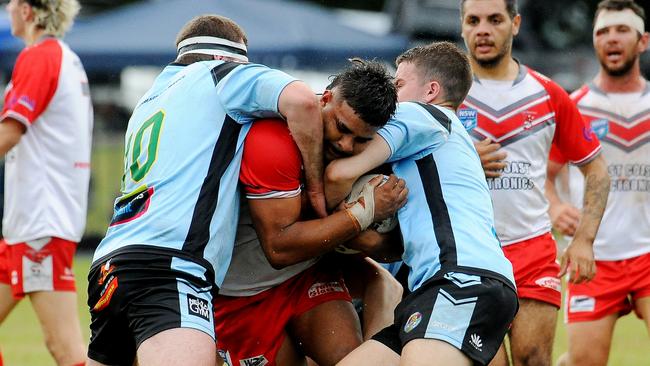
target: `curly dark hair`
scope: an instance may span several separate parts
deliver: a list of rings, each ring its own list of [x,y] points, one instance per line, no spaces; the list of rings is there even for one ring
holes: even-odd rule
[[[350,60],[351,65],[342,72],[334,76],[331,82],[326,89],[330,90],[337,88],[343,98],[363,121],[372,126],[381,127],[385,125],[395,112],[397,100],[397,92],[393,82],[393,77],[389,75],[385,67],[379,62],[355,58]]]
[[[517,0],[504,0],[506,7],[507,12],[510,18],[511,19],[515,19],[514,18],[518,13],[518,7]],[[464,5],[466,1],[467,0],[461,0],[460,3],[460,9],[461,17],[464,16]]]

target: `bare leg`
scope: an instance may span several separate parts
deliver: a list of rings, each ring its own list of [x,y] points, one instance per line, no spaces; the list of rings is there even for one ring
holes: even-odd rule
[[[469,358],[458,349],[451,345],[442,341],[431,339],[416,339],[407,343],[403,348],[400,365],[417,366],[422,366],[437,365],[444,366],[448,365],[453,366],[471,366],[473,361]]]
[[[345,270],[345,280],[353,297],[362,299],[363,303],[363,339],[367,340],[380,331],[394,322],[394,310],[402,299],[403,290],[401,284],[386,270],[375,261],[369,258],[365,258],[364,260],[347,266]]]
[[[557,308],[553,305],[535,300],[527,299],[520,299],[520,308],[515,318],[509,335],[512,357],[515,366],[547,366],[551,365],[552,349],[554,339],[557,317]]]
[[[365,342],[359,347],[349,354],[336,365],[339,366],[362,366],[366,365],[371,366],[397,366],[400,362],[400,356],[392,350],[381,343],[374,340],[370,340]]]
[[[292,338],[285,334],[283,342],[276,356],[275,363],[276,365],[297,366],[304,366],[308,364],[305,356],[298,350],[296,346],[293,342]]]
[[[351,303],[341,300],[335,300],[326,302],[317,306],[292,320],[289,325],[290,333],[295,343],[303,350],[304,354],[311,358],[320,366],[334,365],[362,343],[358,317]]]
[[[618,318],[618,314],[611,314],[601,319],[594,321],[568,323],[567,330],[569,339],[568,364],[572,366],[606,366],[608,358],[615,324]]]
[[[635,306],[636,310],[642,317],[646,324],[647,329],[650,336],[650,297],[642,297],[644,298],[636,299],[635,302]]]
[[[0,283],[0,324],[3,323],[6,318],[10,313],[19,301],[14,298],[12,294],[11,288],[8,284]]]
[[[42,291],[29,294],[32,306],[40,322],[47,348],[55,360],[57,364],[63,366],[76,365],[83,362],[86,358],[86,347],[83,340],[77,309],[77,294],[73,292],[51,291]]]
[[[176,328],[161,332],[144,341],[137,350],[137,360],[139,365],[144,366],[214,366],[216,363],[216,347],[215,342],[210,335],[196,329],[184,328]]]
[[[510,362],[505,345],[506,340],[504,338],[504,342],[501,345],[492,361],[489,364],[489,366],[509,366]]]

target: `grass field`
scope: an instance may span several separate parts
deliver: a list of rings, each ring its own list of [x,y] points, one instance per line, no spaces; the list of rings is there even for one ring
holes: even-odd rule
[[[0,344],[6,366],[44,366],[55,365],[45,348],[39,326],[28,301],[24,301],[16,307],[0,329]],[[616,329],[609,364],[613,366],[635,366],[650,365],[650,340],[643,323],[633,316],[626,316],[619,321]],[[77,256],[75,270],[78,282],[79,304],[79,314],[85,336],[88,337],[88,329],[89,317],[86,306],[86,277],[90,263],[89,256]],[[558,324],[558,330],[555,345],[554,360],[566,349],[566,339],[564,327],[560,320]]]

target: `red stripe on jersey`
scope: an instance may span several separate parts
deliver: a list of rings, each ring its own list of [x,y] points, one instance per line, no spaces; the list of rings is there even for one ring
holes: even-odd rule
[[[590,89],[589,89],[588,85],[583,85],[581,88],[571,93],[570,97],[573,102],[577,105],[584,96],[588,93]]]
[[[264,195],[275,192],[282,192],[295,191],[300,188],[302,175],[302,160],[299,149],[295,143],[285,122],[278,119],[263,119],[254,122],[245,140],[242,162],[240,172],[240,180],[247,194],[256,195]]]
[[[552,108],[555,112],[556,128],[553,140],[553,144],[558,148],[563,156],[569,161],[576,163],[580,162],[583,163],[588,162],[600,149],[600,144],[597,137],[591,129],[585,122],[576,106],[565,91],[558,85],[546,77],[530,69],[529,74],[533,77],[545,88],[549,95]]]
[[[63,51],[57,39],[49,38],[39,43],[25,49],[18,56],[12,75],[11,83],[5,97],[5,103],[2,111],[1,118],[11,117],[27,124],[32,124],[43,112],[48,106],[58,87],[59,77],[61,68]]]
[[[553,118],[553,112],[549,107],[548,103],[543,102],[548,98],[544,96],[528,104],[533,106],[527,108],[523,111],[512,115],[504,119],[500,120],[474,105],[470,102],[465,101],[465,105],[478,111],[478,121],[477,126],[474,131],[486,137],[490,137],[493,141],[501,143],[509,139],[513,138],[530,129]]]

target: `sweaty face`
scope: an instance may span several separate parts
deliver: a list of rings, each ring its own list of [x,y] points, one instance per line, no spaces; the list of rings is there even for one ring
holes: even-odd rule
[[[462,36],[471,58],[482,67],[488,68],[497,66],[501,60],[510,56],[513,38],[518,32],[520,19],[518,15],[512,20],[508,14],[504,0],[468,0],[463,4],[462,19]]]
[[[403,61],[398,65],[395,77],[395,85],[397,90],[398,102],[412,101],[416,101],[428,103],[427,96],[430,90],[429,83],[425,83],[421,74],[416,65],[410,62]]]
[[[636,63],[647,45],[643,37],[639,36],[638,32],[627,25],[614,25],[597,30],[594,36],[594,46],[596,54],[602,67],[605,72],[612,76],[621,76],[627,74]]]
[[[350,105],[337,94],[337,90],[335,87],[332,91],[326,90],[321,98],[322,114],[324,126],[324,155],[326,162],[339,158],[350,156],[361,151],[365,144],[371,140],[378,128],[365,123],[355,112]]]

